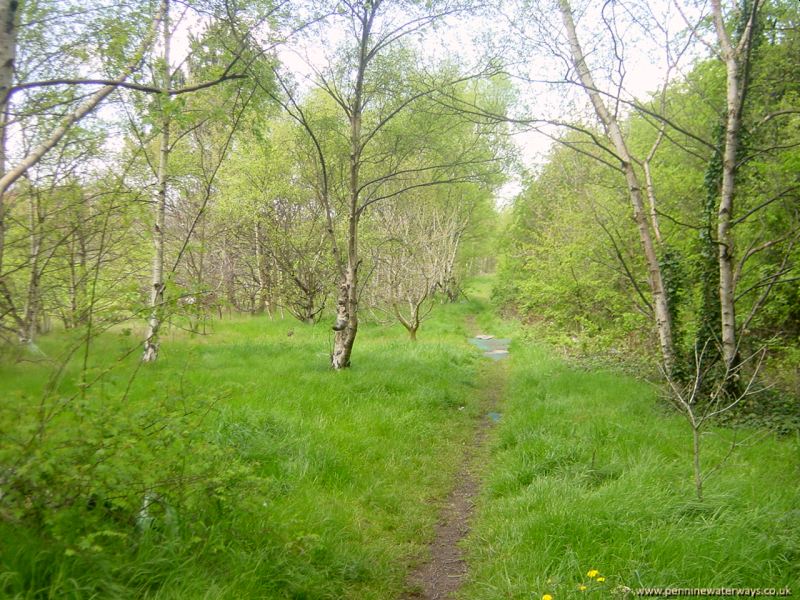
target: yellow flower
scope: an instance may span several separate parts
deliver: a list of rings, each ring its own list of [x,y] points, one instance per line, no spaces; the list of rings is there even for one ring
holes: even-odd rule
[[[586,591],[587,587],[586,585],[580,585],[578,589],[580,590],[578,591]]]
[[[553,600],[553,596],[549,594],[545,594],[542,596],[542,600]]]
[[[603,582],[605,581],[605,577],[601,576],[599,577],[597,577],[596,581],[599,582]]]
[[[595,569],[591,569],[587,574],[587,577],[591,578],[595,578],[599,573],[599,571]]]

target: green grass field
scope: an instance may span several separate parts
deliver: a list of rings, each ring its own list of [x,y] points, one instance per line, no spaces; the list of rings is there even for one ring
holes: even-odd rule
[[[704,502],[695,500],[692,478],[690,429],[682,418],[658,406],[652,386],[617,374],[581,371],[553,358],[549,349],[519,343],[513,346],[505,415],[493,441],[476,523],[467,544],[472,572],[464,599],[539,598],[548,593],[554,598],[614,597],[614,590],[645,588],[790,587],[800,594],[800,469],[798,438],[786,439],[749,430],[709,430],[705,435],[704,463],[711,468],[727,456],[734,434],[742,443],[707,481]],[[598,570],[603,582],[586,576],[592,570]]]
[[[553,358],[554,352],[527,340],[518,325],[500,320],[484,302],[488,283],[483,280],[468,293],[471,300],[439,308],[420,330],[418,344],[408,342],[401,328],[362,327],[348,372],[328,370],[329,327],[243,316],[214,323],[206,337],[175,331],[165,338],[159,363],[138,368],[138,351],[118,360],[137,344],[137,332],[111,331],[96,339],[85,376],[77,352],[47,396],[42,394],[69,339],[63,332],[41,340],[42,355],[0,365],[0,596],[7,598],[315,598],[392,599],[401,596],[409,570],[425,558],[438,513],[480,414],[481,355],[465,339],[478,330],[514,338],[502,419],[492,433],[473,530],[464,543],[471,571],[462,598],[610,597],[614,587],[766,587],[793,586],[800,594],[800,440],[738,431],[743,444],[707,482],[707,499],[701,504],[692,499],[689,427],[657,404],[652,386],[612,373],[580,371]],[[726,454],[732,430],[712,430],[706,436],[706,460],[710,466]],[[605,582],[587,581],[588,570],[598,569]]]
[[[135,352],[86,392],[70,400],[80,378],[77,358],[64,375],[58,392],[44,402],[46,411],[59,409],[45,425],[43,437],[24,449],[35,455],[17,468],[16,498],[5,495],[4,510],[15,502],[23,508],[2,520],[0,588],[6,597],[99,598],[388,598],[401,592],[409,565],[422,558],[437,514],[437,500],[449,489],[465,438],[469,438],[479,401],[474,394],[477,353],[466,341],[462,306],[428,324],[417,345],[406,341],[401,331],[367,326],[360,332],[352,370],[337,373],[327,369],[328,328],[260,318],[239,318],[214,324],[211,336],[180,335],[165,339],[160,362],[141,368],[123,398],[139,354]],[[18,460],[22,448],[39,428],[41,388],[53,367],[39,361],[2,366],[4,464]],[[89,379],[130,348],[136,337],[110,332],[97,340]],[[151,509],[155,514],[152,530],[143,533],[135,521],[144,495],[149,490],[165,500]],[[43,352],[54,352],[64,339],[44,339]]]

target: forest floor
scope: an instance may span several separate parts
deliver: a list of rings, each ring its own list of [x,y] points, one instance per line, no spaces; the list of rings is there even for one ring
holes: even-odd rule
[[[118,327],[100,334],[86,354],[78,332],[55,332],[38,340],[41,354],[0,356],[0,598],[212,600],[222,599],[393,600],[412,593],[469,600],[632,597],[627,590],[650,587],[800,588],[800,439],[752,429],[708,428],[703,438],[703,464],[709,474],[702,503],[693,497],[690,432],[684,420],[666,407],[652,384],[610,371],[583,368],[563,360],[556,349],[539,344],[525,328],[498,315],[489,302],[489,279],[468,288],[468,300],[438,306],[413,343],[399,327],[362,325],[349,371],[333,373],[328,367],[330,328],[242,315],[210,322],[205,336],[172,327],[164,337],[158,363],[144,366],[138,362],[141,330]],[[479,331],[512,339],[508,358],[491,363],[467,339]]]

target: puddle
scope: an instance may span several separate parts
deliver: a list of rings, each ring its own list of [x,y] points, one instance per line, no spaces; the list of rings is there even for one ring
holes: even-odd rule
[[[486,334],[479,334],[474,337],[469,339],[469,342],[483,351],[484,357],[497,361],[504,359],[510,354],[508,348],[512,340],[503,338],[496,338],[492,335]],[[489,412],[485,415],[491,422],[498,423],[502,417],[502,414],[498,412]]]
[[[511,339],[498,338],[485,334],[481,334],[469,339],[469,342],[484,351],[484,356],[493,360],[501,360],[509,355],[508,347],[511,343]]]

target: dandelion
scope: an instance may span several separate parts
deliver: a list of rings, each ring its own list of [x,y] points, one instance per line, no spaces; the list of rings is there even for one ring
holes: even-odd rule
[[[587,590],[587,586],[582,584],[582,585],[579,586],[579,591],[585,591]]]
[[[542,600],[553,600],[553,596],[549,594],[545,594],[542,596]]]
[[[599,571],[595,569],[590,569],[592,570],[588,571],[587,576],[588,577],[593,579],[599,575]]]
[[[596,581],[601,583],[605,581],[606,578],[602,576],[598,577],[597,577]]]

